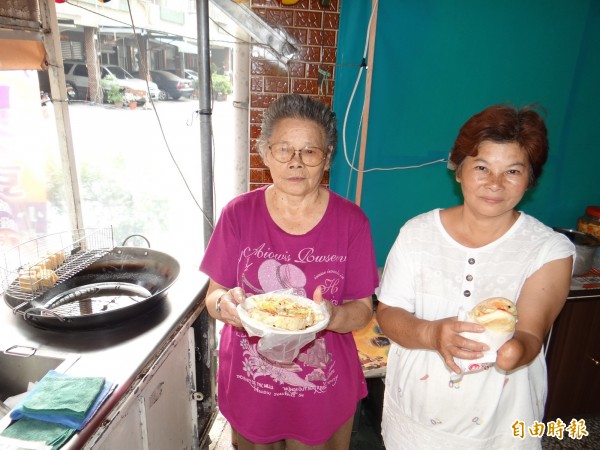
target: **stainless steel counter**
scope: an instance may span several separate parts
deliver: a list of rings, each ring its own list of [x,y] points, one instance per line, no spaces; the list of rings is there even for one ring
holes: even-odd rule
[[[59,353],[78,356],[76,362],[65,371],[69,374],[79,376],[101,376],[116,384],[116,389],[85,428],[63,448],[79,448],[94,431],[119,400],[128,390],[141,371],[168,340],[174,331],[183,323],[198,316],[204,307],[203,298],[208,278],[198,271],[182,269],[179,278],[169,290],[165,299],[154,308],[133,319],[107,327],[91,330],[57,330],[41,329],[25,321],[21,316],[13,314],[11,309],[2,301],[0,308],[0,350],[4,351],[15,345],[37,348],[41,352]]]

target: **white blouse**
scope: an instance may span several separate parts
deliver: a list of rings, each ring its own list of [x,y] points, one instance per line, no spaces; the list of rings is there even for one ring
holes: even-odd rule
[[[541,423],[547,393],[546,366],[542,351],[529,365],[508,373],[493,367],[485,371],[465,374],[458,382],[451,379],[453,372],[448,369],[437,352],[429,350],[410,350],[393,343],[388,358],[382,428],[386,449],[490,449],[541,448],[541,438],[529,436],[527,430],[536,420]],[[526,279],[548,262],[574,255],[574,246],[564,235],[557,233],[534,218],[522,213],[510,230],[497,240],[481,248],[467,248],[452,239],[441,223],[440,210],[436,209],[411,219],[402,228],[389,254],[378,291],[378,300],[389,306],[402,308],[425,320],[435,320],[458,315],[460,306],[468,310],[482,300],[492,297],[505,297],[516,302]],[[521,423],[525,431],[523,438],[517,437]]]

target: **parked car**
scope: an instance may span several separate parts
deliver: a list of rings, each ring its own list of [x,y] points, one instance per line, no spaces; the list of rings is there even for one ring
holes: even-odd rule
[[[150,74],[152,81],[158,85],[160,91],[159,96],[159,100],[166,100],[170,98],[177,100],[182,97],[186,98],[190,98],[193,92],[193,85],[191,80],[184,79],[168,71],[162,70],[150,70]]]
[[[184,70],[185,74],[185,78],[187,79],[194,80],[192,81],[198,80],[198,73],[195,71],[190,69],[186,69]]]
[[[184,69],[184,73],[183,78],[187,79],[193,81],[191,82],[198,80],[198,74],[195,70],[189,69]],[[177,69],[163,69],[169,72],[178,76],[180,76],[180,71]]]
[[[114,65],[100,65],[100,77],[104,78],[109,75],[113,76],[116,83],[121,86],[127,91],[133,92],[136,98],[137,103],[145,103],[146,99],[144,94],[137,94],[141,92],[149,92],[149,97],[157,101],[160,90],[154,81],[146,84],[146,81],[135,77],[121,67]],[[88,70],[85,62],[81,61],[64,61],[65,79],[72,84],[78,94],[79,98],[86,98],[88,95],[89,80],[88,79]]]

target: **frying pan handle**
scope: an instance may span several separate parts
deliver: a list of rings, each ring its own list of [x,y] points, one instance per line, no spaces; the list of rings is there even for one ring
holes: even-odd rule
[[[131,238],[135,237],[139,237],[143,239],[146,243],[148,246],[148,248],[151,248],[151,246],[148,239],[144,236],[139,234],[134,234],[125,238],[122,243],[121,246],[125,246],[127,241]]]

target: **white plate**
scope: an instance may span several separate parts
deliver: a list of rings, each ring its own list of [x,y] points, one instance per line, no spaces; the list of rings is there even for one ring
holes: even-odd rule
[[[324,303],[318,304],[312,300],[307,298],[295,295],[283,293],[271,292],[272,293],[259,294],[249,297],[242,303],[237,306],[238,312],[243,325],[250,335],[257,336],[263,336],[267,333],[285,336],[285,335],[294,336],[313,333],[323,330],[327,325],[329,321],[329,314]],[[267,298],[271,298],[278,295],[294,301],[303,306],[309,306],[317,313],[322,315],[323,319],[311,326],[302,330],[286,330],[270,326],[258,320],[251,318],[248,311],[254,308],[256,299]]]

